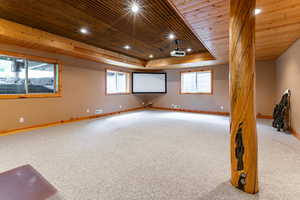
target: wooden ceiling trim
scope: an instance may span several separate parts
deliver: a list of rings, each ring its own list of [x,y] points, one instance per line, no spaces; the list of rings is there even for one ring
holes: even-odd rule
[[[215,64],[219,64],[209,52],[192,54],[181,58],[173,58],[157,59],[146,62],[145,61],[107,50],[96,47],[59,36],[23,25],[8,21],[9,20],[0,19],[0,43],[17,45],[22,47],[34,49],[76,57],[102,63],[113,65],[121,67],[145,70],[155,70],[162,69],[181,68],[205,66]]]
[[[172,64],[161,66],[160,65],[156,66],[152,65],[151,67],[146,67],[145,70],[159,70],[176,69],[193,68],[203,67],[208,66],[217,65],[226,64],[226,62],[218,60],[208,60],[206,61],[195,62],[189,63],[184,63]]]
[[[146,68],[151,69],[160,69],[173,68],[177,68],[183,66],[187,67],[191,67],[196,65],[199,66],[199,63],[206,61],[215,61],[214,57],[209,53],[196,53],[198,54],[193,54],[183,57],[179,58],[179,57],[166,58],[162,59],[158,59],[152,60],[147,62],[146,67]]]
[[[8,21],[9,20],[0,19],[0,41],[1,43],[18,45],[23,47],[36,49],[50,52],[59,53],[103,63],[114,65],[122,67],[133,68],[139,68],[143,69],[145,65],[145,62],[141,60],[99,48],[59,36],[39,30],[28,27],[23,25]]]

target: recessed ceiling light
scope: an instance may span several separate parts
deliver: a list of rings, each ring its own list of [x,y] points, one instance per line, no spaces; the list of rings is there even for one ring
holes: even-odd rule
[[[131,11],[134,13],[138,13],[140,9],[139,5],[135,2],[131,5]]]
[[[169,34],[168,38],[171,40],[175,39],[175,35],[172,33],[170,34]]]
[[[155,57],[151,54],[150,56],[149,54],[149,58],[153,58]]]
[[[192,50],[193,49],[189,48],[188,47],[187,52],[191,52]]]
[[[262,10],[257,8],[256,10],[255,8],[254,14],[257,15],[261,13],[262,11]]]
[[[123,47],[125,48],[123,49],[129,50],[131,47],[129,45],[127,45]]]
[[[88,34],[89,31],[85,28],[81,28],[80,31],[82,34]]]

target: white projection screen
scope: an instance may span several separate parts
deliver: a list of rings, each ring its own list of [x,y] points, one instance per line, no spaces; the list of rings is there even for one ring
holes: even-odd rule
[[[137,72],[133,72],[132,75],[132,93],[135,94],[157,93],[167,93],[167,74],[165,73],[153,73]]]

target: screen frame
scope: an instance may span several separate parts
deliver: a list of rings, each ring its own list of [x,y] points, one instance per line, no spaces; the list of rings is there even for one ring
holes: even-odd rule
[[[131,87],[132,94],[166,94],[167,92],[167,73],[165,72],[132,72]],[[165,77],[165,91],[163,92],[134,92],[134,74],[163,74]]]

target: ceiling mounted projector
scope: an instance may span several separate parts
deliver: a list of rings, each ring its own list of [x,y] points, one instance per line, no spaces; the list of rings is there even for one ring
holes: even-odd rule
[[[179,40],[175,40],[176,48],[175,50],[174,48],[174,50],[170,52],[170,55],[173,57],[182,57],[186,56],[186,52],[184,50],[180,50],[179,45]]]
[[[173,57],[182,57],[186,56],[186,52],[184,51],[176,50],[174,50],[170,52],[170,55]]]

